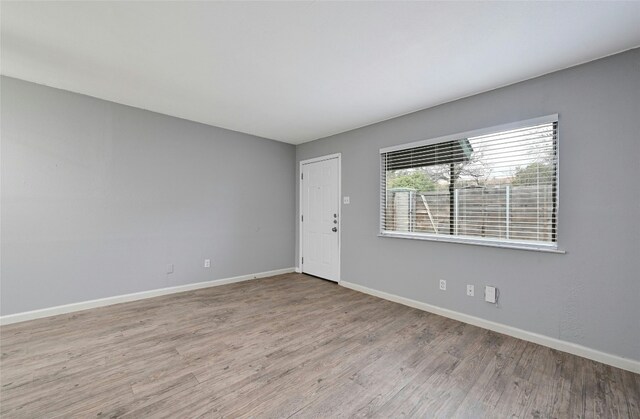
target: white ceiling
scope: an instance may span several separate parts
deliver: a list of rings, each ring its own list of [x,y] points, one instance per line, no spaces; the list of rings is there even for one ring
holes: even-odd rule
[[[313,140],[578,64],[640,45],[640,2],[366,2],[1,2],[1,73],[10,76],[216,126],[295,144]]]

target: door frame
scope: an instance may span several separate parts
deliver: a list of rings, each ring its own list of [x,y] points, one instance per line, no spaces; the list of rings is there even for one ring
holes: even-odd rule
[[[338,204],[337,208],[338,214],[338,260],[337,258],[338,268],[337,283],[341,283],[341,247],[342,217],[341,210],[342,206],[341,179],[341,152],[332,154],[299,161],[299,171],[298,178],[299,188],[298,211],[298,219],[299,233],[298,238],[299,242],[298,251],[298,271],[302,273],[303,269],[302,259],[303,255],[303,224],[302,219],[303,197],[303,183],[302,174],[304,165],[327,160],[338,159],[338,171],[337,175],[338,191],[337,195],[338,199]]]

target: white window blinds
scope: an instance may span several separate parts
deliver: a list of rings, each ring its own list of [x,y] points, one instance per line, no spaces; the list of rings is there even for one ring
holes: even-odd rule
[[[381,150],[381,234],[399,237],[446,239],[450,241],[463,241],[512,244],[528,247],[556,247],[557,240],[558,178],[557,115],[510,125]]]

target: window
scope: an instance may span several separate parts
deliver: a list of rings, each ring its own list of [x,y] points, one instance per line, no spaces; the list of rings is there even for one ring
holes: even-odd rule
[[[557,220],[558,198],[557,171],[558,166],[557,115],[425,141],[381,149],[381,236],[429,239],[514,247],[552,250],[557,248]]]

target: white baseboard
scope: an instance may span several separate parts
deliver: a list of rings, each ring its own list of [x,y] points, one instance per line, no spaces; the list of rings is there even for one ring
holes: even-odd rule
[[[86,301],[42,309],[8,315],[0,316],[0,325],[4,325],[73,312],[127,302],[187,291],[217,286],[288,273],[294,272],[295,268],[287,268],[215,280],[158,289],[116,296]]]
[[[340,285],[350,289],[432,313],[490,330],[524,340],[596,361],[619,368],[640,374],[640,361],[634,360],[603,352],[580,345],[528,331],[499,323],[414,300],[377,290],[353,283],[341,281]]]

